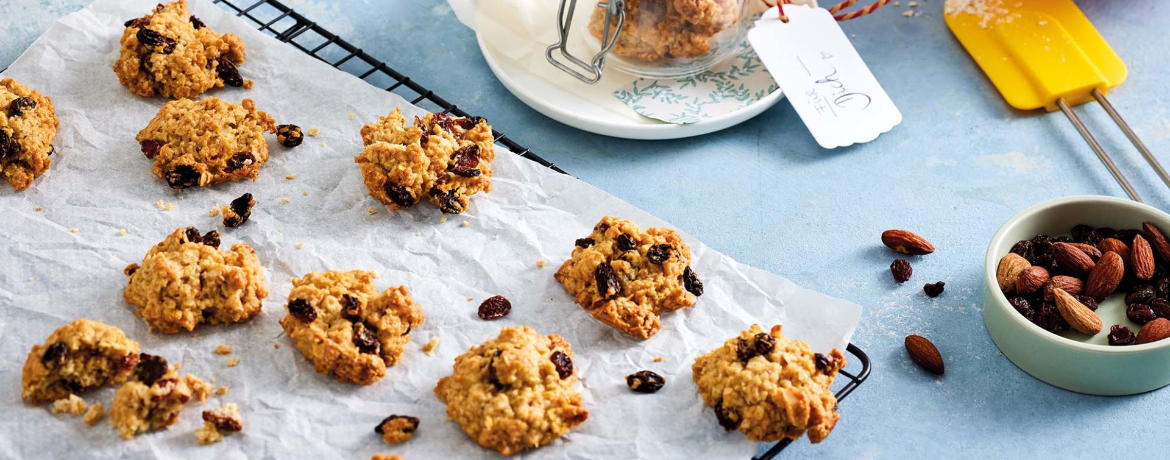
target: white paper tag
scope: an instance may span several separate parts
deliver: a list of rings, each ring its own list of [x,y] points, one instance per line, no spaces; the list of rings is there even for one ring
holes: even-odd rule
[[[748,33],[749,42],[819,144],[828,149],[872,141],[880,134],[887,132],[902,121],[902,115],[865,64],[830,13],[826,9],[789,5],[784,8],[790,22],[784,23],[779,20],[776,8],[769,9]]]

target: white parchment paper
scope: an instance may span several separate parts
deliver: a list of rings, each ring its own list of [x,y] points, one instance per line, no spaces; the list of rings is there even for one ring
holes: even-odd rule
[[[271,158],[257,180],[175,193],[154,176],[133,137],[166,101],[136,97],[120,86],[110,67],[117,57],[123,22],[149,11],[155,0],[102,0],[59,21],[3,74],[52,97],[61,121],[52,168],[25,192],[0,187],[0,407],[0,458],[368,458],[375,452],[403,454],[407,459],[498,458],[470,441],[454,423],[445,420],[444,407],[431,392],[438,379],[449,374],[455,357],[509,325],[529,324],[542,333],[559,333],[572,343],[589,420],[552,445],[524,454],[520,458],[748,458],[758,448],[737,432],[725,433],[699,397],[689,371],[693,359],[753,323],[785,325],[785,334],[807,341],[818,352],[846,345],[858,321],[861,307],[801,288],[780,277],[738,263],[685,235],[694,252],[693,265],[707,288],[695,307],[664,316],[662,331],[647,341],[635,341],[591,319],[552,278],[554,271],[603,214],[620,215],[647,227],[667,224],[591,186],[498,149],[493,193],[475,197],[467,213],[446,219],[430,204],[392,214],[368,197],[353,157],[361,150],[359,127],[400,106],[409,116],[420,112],[401,99],[263,35],[205,0],[192,0],[192,12],[216,30],[238,33],[249,47],[242,74],[257,83],[251,91],[234,88],[210,93],[227,101],[250,97],[279,121],[322,130],[300,147],[286,150],[270,138]],[[230,387],[227,395],[189,406],[171,429],[122,441],[106,420],[91,429],[76,418],[20,403],[20,370],[30,347],[79,316],[118,326],[150,352],[183,364],[182,370]],[[283,335],[279,325],[291,278],[310,271],[362,269],[378,271],[378,289],[404,283],[424,309],[427,323],[414,331],[403,361],[370,387],[345,384],[319,375]],[[225,246],[241,240],[255,248],[265,268],[270,292],[263,313],[244,325],[200,327],[194,334],[154,335],[122,300],[123,270],[176,227],[220,228]],[[192,431],[201,425],[200,411],[232,401],[242,408],[245,430],[211,446],[197,446]],[[225,230],[207,210],[249,191],[259,202],[245,227]],[[390,413],[417,415],[422,424],[411,442],[388,447],[372,429]],[[625,387],[623,375],[649,368],[667,377],[666,389],[655,395],[634,394]],[[479,301],[498,293],[510,298],[515,309],[503,320],[485,323],[475,316]],[[231,369],[212,350],[219,344],[230,344],[242,362]],[[82,395],[109,408],[112,388]],[[427,356],[418,349],[434,335],[442,339],[435,356]]]

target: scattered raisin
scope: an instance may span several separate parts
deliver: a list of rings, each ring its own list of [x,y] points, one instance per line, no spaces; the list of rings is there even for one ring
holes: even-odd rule
[[[1100,235],[1102,239],[1111,238],[1115,236],[1119,232],[1115,229],[1110,227],[1102,227],[1095,230]]]
[[[420,423],[418,417],[399,415],[390,415],[381,421],[375,428],[375,432],[379,434],[383,434],[384,430],[383,426],[387,423],[399,419],[405,419],[410,426],[401,430],[405,433],[412,433],[417,430]]]
[[[595,281],[597,286],[598,294],[603,298],[608,299],[620,295],[622,290],[622,286],[618,278],[611,265],[607,262],[600,262],[595,270]]]
[[[304,139],[303,133],[300,127],[294,124],[285,124],[277,126],[277,139],[280,144],[288,148],[296,147],[302,144]]]
[[[377,337],[376,332],[366,326],[361,322],[355,322],[353,325],[353,340],[355,345],[361,353],[373,354],[377,355],[380,354],[381,344]]]
[[[211,422],[215,426],[218,431],[238,432],[242,430],[242,425],[239,419],[226,416],[215,410],[206,410],[202,412],[202,419],[207,422]]]
[[[1149,301],[1148,305],[1154,313],[1157,318],[1165,318],[1170,319],[1170,302],[1164,299],[1156,298]]]
[[[430,194],[438,200],[438,206],[443,213],[452,214],[458,214],[464,211],[463,205],[458,198],[458,191],[454,189],[445,192],[437,187],[432,187]]]
[[[190,165],[178,165],[165,174],[165,179],[172,188],[181,189],[194,186],[199,185],[201,174],[196,168]]]
[[[226,86],[237,87],[242,87],[244,82],[235,64],[225,55],[220,57],[218,61],[216,70],[218,75],[223,81]]]
[[[578,247],[585,248],[591,247],[595,243],[592,238],[580,238],[575,241],[575,245]]]
[[[1099,307],[1098,302],[1094,298],[1084,295],[1078,295],[1077,298],[1080,302],[1091,310],[1096,311]]]
[[[41,362],[47,365],[50,364],[62,365],[66,360],[68,352],[68,346],[62,342],[55,342],[47,347],[42,357]]]
[[[621,251],[629,251],[635,249],[637,245],[636,241],[632,237],[628,235],[623,233],[618,235],[616,239],[616,244],[617,248]]]
[[[765,356],[771,353],[775,346],[775,338],[771,335],[767,333],[759,333],[755,335],[754,352],[755,350],[756,355]]]
[[[452,154],[450,162],[447,169],[457,175],[464,177],[476,177],[481,175],[482,171],[478,169],[480,148],[476,144],[471,144],[458,149]]]
[[[146,140],[141,143],[141,150],[147,159],[153,160],[157,156],[158,152],[162,145],[162,141],[152,140]]]
[[[912,268],[909,262],[904,259],[895,259],[890,266],[890,270],[895,281],[899,283],[902,283],[910,279],[912,274]]]
[[[1027,298],[1017,296],[1009,299],[1009,304],[1011,304],[1016,311],[1030,321],[1033,321],[1035,315],[1035,311],[1033,306]]]
[[[1050,332],[1059,333],[1069,330],[1070,326],[1060,313],[1056,305],[1050,302],[1043,302],[1037,310],[1033,323]]]
[[[342,294],[340,302],[342,309],[342,316],[347,319],[353,321],[361,321],[362,305],[360,298],[346,294]]]
[[[1021,240],[1016,243],[1009,251],[1023,257],[1027,258],[1031,257],[1032,245],[1031,241],[1027,240]]]
[[[317,311],[309,302],[303,299],[296,298],[290,300],[287,307],[290,314],[297,319],[303,322],[313,322],[317,317]]]
[[[1113,325],[1108,336],[1108,344],[1115,346],[1130,345],[1136,342],[1137,336],[1126,326],[1118,324],[1119,325]]]
[[[194,227],[187,227],[184,234],[186,238],[187,242],[196,243],[202,243],[202,237],[200,231]]]
[[[13,100],[9,105],[7,113],[9,118],[22,116],[26,109],[27,110],[35,109],[37,105],[36,101],[29,97],[20,97]]]
[[[231,201],[229,207],[231,212],[224,215],[223,224],[228,227],[235,228],[239,227],[246,223],[250,217],[251,210],[256,203],[250,193],[246,193]]]
[[[937,297],[943,293],[945,286],[945,282],[939,281],[938,282],[929,284],[925,284],[923,289],[926,295],[933,298]]]
[[[661,264],[668,260],[672,250],[672,246],[668,244],[658,244],[650,247],[647,251],[646,255],[648,260],[652,263],[657,264]]]
[[[190,23],[191,23],[195,30],[199,30],[206,27],[205,23],[201,20],[195,16],[191,15],[189,18]]]
[[[755,356],[755,350],[747,340],[742,338],[739,338],[736,343],[736,355],[738,360],[746,362]]]
[[[397,185],[390,181],[384,183],[383,188],[389,199],[395,204],[401,207],[411,207],[417,204],[417,198],[407,189]]]
[[[648,370],[643,370],[626,376],[626,383],[631,390],[641,393],[657,393],[665,384],[665,379],[658,374]]]
[[[832,367],[832,361],[825,355],[821,353],[814,353],[814,360],[816,369],[822,373],[829,374]]]
[[[202,239],[202,244],[209,246],[213,248],[218,249],[221,243],[220,232],[213,230],[204,235]]]
[[[160,379],[168,370],[168,364],[166,359],[159,356],[141,353],[139,359],[135,372],[136,379],[147,385],[152,385]]]
[[[553,363],[558,374],[561,379],[567,378],[573,374],[573,364],[571,358],[564,352],[558,350],[553,352],[550,357],[550,361]]]
[[[1147,303],[1155,297],[1155,291],[1153,286],[1146,284],[1142,284],[1133,287],[1126,295],[1124,301],[1127,306],[1136,303]]]
[[[1170,279],[1160,279],[1155,282],[1155,295],[1159,298],[1167,299],[1170,298]]]
[[[1157,316],[1151,307],[1146,304],[1136,303],[1126,307],[1126,315],[1129,320],[1135,323],[1143,325],[1157,318]]]
[[[232,155],[228,160],[226,164],[228,171],[233,171],[250,166],[256,161],[253,154],[249,152],[239,152]]]
[[[501,318],[507,315],[512,308],[510,302],[504,296],[497,295],[484,300],[478,308],[478,316],[484,320],[493,320]]]
[[[1142,234],[1142,231],[1137,229],[1125,229],[1121,230],[1118,230],[1114,237],[1115,238],[1127,243],[1132,242],[1135,236]]]
[[[136,35],[139,42],[151,48],[151,51],[163,54],[172,54],[177,44],[174,39],[163,35],[153,30],[146,28],[140,28]]]
[[[684,289],[696,296],[701,296],[704,291],[703,283],[702,283],[689,265],[684,269],[683,276]]]
[[[719,399],[714,408],[715,414],[719,423],[725,430],[730,431],[736,429],[739,425],[742,418],[741,414],[735,409],[728,409],[723,406],[723,401]]]
[[[1075,226],[1071,229],[1071,233],[1073,241],[1080,243],[1087,243],[1090,234],[1096,231],[1093,227],[1084,224],[1080,224]]]

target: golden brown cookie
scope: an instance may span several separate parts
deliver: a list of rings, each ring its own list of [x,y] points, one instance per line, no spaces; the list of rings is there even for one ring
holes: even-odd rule
[[[449,418],[460,425],[467,435],[481,446],[508,455],[549,444],[588,418],[588,411],[583,407],[581,394],[572,388],[577,381],[570,344],[558,335],[540,335],[528,326],[502,328],[498,337],[488,340],[456,358],[452,375],[442,378],[434,390],[439,399],[447,405],[446,412]]]
[[[223,440],[225,433],[237,432],[242,431],[243,427],[239,407],[234,403],[228,403],[217,409],[211,410],[206,410],[202,412],[203,426],[195,432],[197,442],[202,445],[214,443]]]
[[[27,189],[37,177],[49,169],[54,149],[52,145],[59,122],[50,98],[17,83],[12,78],[0,79],[0,175],[17,190]]]
[[[22,401],[34,405],[69,397],[73,393],[81,393],[104,385],[124,382],[138,361],[139,345],[116,327],[85,319],[78,319],[67,325],[60,327],[51,334],[43,345],[35,345],[29,353],[22,371]]]
[[[612,52],[617,55],[647,61],[653,61],[664,58],[692,58],[701,56],[711,50],[710,38],[738,21],[741,10],[736,0],[625,0],[625,21]],[[605,8],[594,8],[588,27],[591,34],[600,41],[605,30]],[[618,19],[616,15],[611,18],[610,35],[614,33]]]
[[[617,217],[605,216],[595,227],[589,236],[578,240],[570,258],[558,270],[554,276],[575,299],[576,303],[589,311],[591,315],[606,324],[634,337],[644,339],[653,336],[661,327],[660,314],[694,305],[697,296],[702,294],[702,284],[689,265],[691,256],[689,246],[672,230],[664,228],[650,228],[644,231],[631,222]]]
[[[168,334],[193,330],[199,323],[222,324],[246,321],[260,313],[263,299],[268,295],[262,268],[254,250],[244,243],[236,243],[226,250],[219,250],[220,236],[216,230],[203,235],[192,227],[176,230],[148,251],[141,264],[132,264],[124,271],[130,279],[123,293],[126,302],[139,308],[135,312],[157,331]]]
[[[149,15],[126,21],[121,43],[120,56],[112,67],[121,84],[137,95],[147,97],[158,95],[170,98],[193,98],[210,89],[231,86],[251,88],[252,82],[241,77],[237,66],[244,63],[245,47],[239,37],[231,33],[219,34],[213,31],[197,18],[188,14],[186,0],[181,0],[164,5],[160,4]]]
[[[375,432],[382,435],[383,441],[388,444],[392,444],[405,442],[411,439],[418,427],[420,422],[418,418],[410,416],[398,415],[391,415],[386,418],[375,428]]]
[[[312,362],[319,373],[333,376],[340,381],[369,385],[381,379],[386,374],[386,367],[395,365],[402,355],[412,329],[422,324],[424,320],[422,309],[412,300],[406,287],[389,288],[380,293],[376,292],[372,280],[376,276],[372,271],[345,271],[313,272],[292,280],[293,288],[288,297],[288,313],[280,322],[288,337],[308,360]]]
[[[131,439],[136,435],[155,429],[165,429],[177,422],[180,413],[192,395],[186,381],[177,374],[175,367],[171,365],[162,357],[146,354],[141,354],[132,379],[123,384],[117,391],[111,406],[110,415],[114,427],[125,441]]]
[[[789,340],[781,335],[781,325],[773,326],[769,334],[764,332],[759,325],[752,325],[750,329],[727,341],[720,347],[696,359],[692,367],[694,380],[705,403],[713,408],[719,424],[728,431],[737,429],[747,435],[749,440],[760,442],[774,442],[785,438],[797,440],[807,431],[811,443],[819,443],[831,432],[839,417],[835,411],[837,400],[830,388],[835,376],[847,363],[839,350],[833,349],[828,356],[812,352],[806,343],[798,340]]]

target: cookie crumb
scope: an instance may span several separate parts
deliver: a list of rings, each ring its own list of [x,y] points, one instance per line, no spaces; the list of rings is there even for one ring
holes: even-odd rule
[[[440,340],[438,336],[432,336],[428,342],[424,344],[421,350],[429,356],[433,356],[439,344]]]
[[[388,444],[402,443],[410,440],[417,429],[419,424],[419,419],[411,416],[397,415],[391,415],[386,418],[376,427],[375,431],[383,435],[383,441]]]
[[[495,241],[500,239],[500,234],[499,236],[498,234],[494,236]]]
[[[83,420],[85,424],[92,427],[98,423],[104,416],[104,406],[99,402],[91,405],[84,415]]]
[[[280,347],[281,346],[277,343],[272,344],[274,345],[274,349],[279,349]]]
[[[168,211],[173,211],[175,208],[175,204],[173,203],[166,203],[165,210]]]
[[[912,10],[907,9],[909,10],[906,10],[901,14],[905,17],[912,18],[915,16],[915,12]]]
[[[367,210],[368,214],[373,215],[377,214],[378,211],[373,207],[369,207]]]
[[[282,197],[281,199],[281,203],[284,204],[288,204],[290,203],[290,199],[286,197]]]
[[[355,119],[355,115],[354,113],[350,113],[349,112],[348,117],[350,120],[354,120]]]
[[[36,212],[42,212],[43,210],[44,209],[40,206],[37,206],[35,209]]]
[[[536,261],[535,265],[539,268],[544,268],[548,263],[549,262],[545,259],[541,258]]]
[[[320,129],[318,128],[311,128],[306,132],[311,136],[316,136],[320,133]]]
[[[303,191],[301,195],[306,197],[310,194],[309,193],[308,191]]]
[[[241,358],[237,357],[231,357],[227,359],[226,363],[227,367],[234,367],[238,366],[241,360]]]
[[[297,175],[290,174],[285,177],[286,180],[293,180],[297,179]]]
[[[208,211],[208,216],[211,217],[215,217],[219,215],[220,213],[220,205],[217,201],[214,208]]]
[[[324,148],[328,146],[327,145],[325,142],[321,142],[320,146]]]
[[[238,406],[234,403],[227,403],[221,407],[213,410],[207,410],[203,411],[202,416],[204,423],[203,427],[194,432],[199,443],[204,445],[222,441],[224,432],[237,432],[241,431],[243,427]]]
[[[119,236],[126,236],[127,234],[127,230],[124,228],[123,228],[119,230]]]
[[[918,3],[914,1],[911,1],[906,5],[910,8],[915,8],[919,6],[919,4]]]
[[[70,230],[71,233],[77,234],[79,231],[79,229],[75,227],[71,227]]]
[[[305,248],[307,244],[303,242],[297,244],[297,249],[301,249]]]
[[[157,201],[156,206],[157,209],[161,210],[165,208],[165,201],[161,199]]]
[[[446,215],[443,215],[440,219],[440,223],[445,223],[448,219]]]
[[[662,362],[664,359],[664,357],[660,356],[653,358],[653,362],[658,363],[658,362]]]
[[[76,416],[80,415],[86,411],[88,405],[84,400],[75,394],[71,394],[66,398],[62,398],[54,401],[52,408],[52,413],[55,414],[64,412]]]
[[[467,297],[467,299],[465,300],[469,301],[469,302],[474,300],[474,298],[472,297]]]
[[[193,399],[197,400],[199,402],[204,402],[213,391],[213,389],[211,385],[205,381],[189,373],[185,375],[185,381],[191,390]]]
[[[403,456],[388,454],[374,453],[370,460],[404,460]]]
[[[219,396],[223,396],[224,395],[228,392],[230,386],[224,385],[215,390],[215,394]]]
[[[216,346],[214,352],[219,355],[224,355],[231,354],[233,350],[231,346],[226,344],[221,344]]]
[[[468,227],[470,226],[470,222],[466,220],[465,220],[461,222],[461,227]]]

